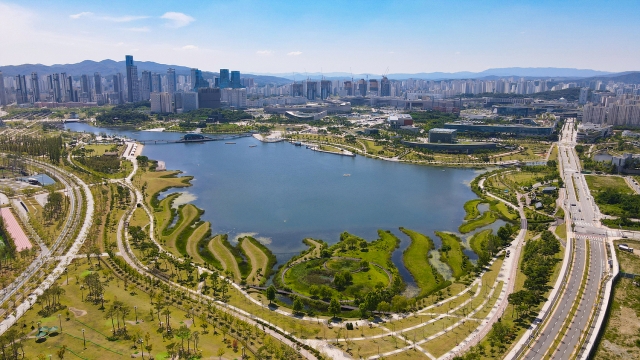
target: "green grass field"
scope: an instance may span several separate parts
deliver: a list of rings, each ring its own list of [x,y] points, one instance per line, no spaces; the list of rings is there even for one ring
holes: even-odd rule
[[[459,227],[459,231],[464,234],[472,231],[478,228],[486,226],[493,223],[497,220],[497,216],[491,211],[486,211],[478,218],[464,223]]]
[[[473,267],[467,256],[463,252],[464,247],[462,244],[460,239],[454,234],[442,232],[436,232],[436,235],[442,239],[442,246],[440,250],[441,257],[441,261],[447,264],[451,268],[453,276],[457,279],[469,273]],[[448,251],[443,251],[441,250],[448,248]]]
[[[630,188],[626,182],[622,177],[612,176],[608,176],[586,175],[585,178],[590,190],[594,196],[598,193],[607,189],[611,189],[624,194],[634,194],[634,191]]]
[[[222,242],[222,236],[218,235],[211,240],[208,245],[209,251],[221,262],[222,266],[225,271],[230,271],[233,275],[235,280],[238,281],[242,278],[240,270],[237,262],[233,254],[229,250]]]
[[[411,243],[407,249],[403,252],[403,262],[412,275],[417,284],[420,289],[420,296],[425,296],[430,294],[451,284],[443,279],[445,278],[429,263],[429,253],[434,247],[433,241],[429,237],[409,229],[401,228],[401,231],[411,238]]]
[[[464,220],[471,220],[477,218],[480,214],[478,207],[479,204],[484,202],[484,200],[482,199],[475,199],[467,201],[464,205],[464,207],[466,214]]]
[[[490,235],[492,234],[492,230],[490,229],[480,231],[472,236],[469,242],[472,249],[475,253],[479,255],[483,253],[487,252],[486,245]]]
[[[162,239],[165,243],[165,247],[175,255],[180,257],[186,254],[186,243],[188,236],[185,239],[184,234],[189,235],[193,230],[192,226],[197,220],[201,214],[201,211],[192,204],[186,204],[178,209],[179,217],[177,223],[172,227],[163,229]]]

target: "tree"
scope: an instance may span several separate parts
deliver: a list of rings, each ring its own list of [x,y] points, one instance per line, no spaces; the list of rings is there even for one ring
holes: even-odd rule
[[[182,340],[181,341],[181,348],[183,352],[184,350],[184,340],[189,338],[191,336],[191,332],[188,327],[185,326],[187,325],[183,325],[175,331],[175,336]]]
[[[269,301],[269,305],[271,305],[272,301],[275,300],[276,296],[276,290],[275,286],[271,285],[267,288],[266,292],[266,296]]]
[[[222,360],[222,357],[225,353],[225,349],[221,347],[222,348],[219,348],[217,352],[217,356],[219,356],[219,359]]]
[[[64,358],[67,346],[65,345],[63,345],[57,352],[57,357],[61,360],[65,359]]]
[[[335,319],[341,312],[341,305],[337,298],[332,298],[329,305],[328,309],[329,311],[333,316]]]
[[[293,309],[294,313],[299,314],[304,309],[304,305],[302,301],[299,297],[296,297],[293,303]]]

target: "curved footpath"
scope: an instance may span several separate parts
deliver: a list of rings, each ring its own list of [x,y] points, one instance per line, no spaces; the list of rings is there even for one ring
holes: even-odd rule
[[[88,185],[75,175],[66,171],[51,165],[37,161],[33,161],[39,165],[54,170],[66,176],[83,190],[86,207],[85,217],[79,232],[73,243],[65,255],[60,257],[60,261],[53,271],[46,278],[17,308],[14,313],[9,315],[0,324],[0,335],[5,332],[36,303],[37,298],[55,282],[59,276],[61,276],[68,265],[69,265],[83,245],[93,221],[94,203],[93,196]],[[82,208],[82,195],[75,198],[77,204],[74,212],[79,215]],[[41,259],[44,263],[52,254],[51,250],[46,258]]]

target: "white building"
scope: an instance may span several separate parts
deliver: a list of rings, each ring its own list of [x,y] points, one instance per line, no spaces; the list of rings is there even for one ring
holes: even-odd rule
[[[151,108],[151,113],[173,113],[173,100],[171,94],[167,92],[155,92],[150,94]]]

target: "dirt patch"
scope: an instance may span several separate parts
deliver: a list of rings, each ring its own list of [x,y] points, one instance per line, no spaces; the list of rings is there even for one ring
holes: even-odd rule
[[[627,353],[626,349],[607,340],[604,340],[602,344],[603,345],[605,350],[611,354],[617,357],[623,357],[628,354]]]
[[[69,307],[69,311],[73,313],[75,317],[79,317],[84,316],[88,313],[87,312],[86,310],[77,309],[72,307]]]
[[[625,307],[621,307],[620,312],[620,318],[625,320],[620,322],[618,329],[621,334],[628,335],[633,335],[637,334],[640,327],[640,320],[633,309]]]

